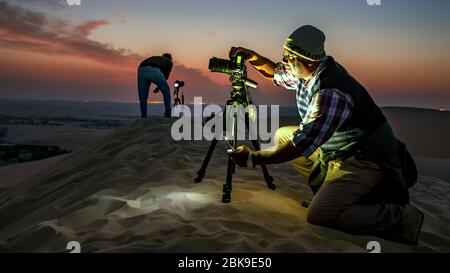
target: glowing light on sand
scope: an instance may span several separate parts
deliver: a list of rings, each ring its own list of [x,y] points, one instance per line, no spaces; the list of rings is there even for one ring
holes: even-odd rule
[[[172,192],[167,195],[167,197],[175,202],[186,201],[193,201],[199,203],[208,203],[212,201],[211,197],[205,194],[196,193],[190,192]]]

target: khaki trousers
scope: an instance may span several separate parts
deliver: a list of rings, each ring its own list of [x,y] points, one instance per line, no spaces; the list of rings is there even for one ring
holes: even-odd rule
[[[323,184],[312,200],[309,207],[307,215],[307,219],[311,224],[329,227],[351,233],[358,234],[374,234],[385,231],[400,221],[402,215],[401,204],[386,203],[379,201],[367,201],[367,197],[373,192],[375,188],[383,179],[383,174],[377,164],[371,162],[358,160],[352,157],[342,161],[330,161],[327,175]],[[317,149],[312,155],[307,158],[303,157],[298,158],[290,162],[297,171],[302,175],[309,177],[312,165],[319,155]],[[287,141],[291,141],[293,132],[297,130],[299,126],[286,126],[278,129],[275,135],[275,139],[276,143],[282,143]]]

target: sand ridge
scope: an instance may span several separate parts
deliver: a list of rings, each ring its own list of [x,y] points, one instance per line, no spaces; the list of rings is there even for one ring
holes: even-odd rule
[[[303,178],[297,174],[288,163],[268,167],[276,182],[277,191],[266,188],[260,170],[238,169],[234,179],[233,202],[225,205],[220,201],[226,170],[226,146],[219,142],[203,182],[196,185],[193,181],[210,143],[206,141],[173,141],[170,136],[170,127],[173,120],[154,117],[135,121],[55,163],[41,172],[0,194],[0,251],[41,252],[64,252],[67,242],[74,240],[79,241],[84,252],[333,252],[367,252],[366,243],[375,239],[381,242],[383,252],[395,252],[450,251],[450,233],[447,227],[450,221],[448,197],[450,193],[450,184],[437,178],[421,176],[419,182],[411,191],[411,201],[424,211],[426,217],[419,246],[413,247],[366,236],[356,236],[308,224],[306,220],[306,209],[299,205],[300,200],[311,199],[312,195]]]

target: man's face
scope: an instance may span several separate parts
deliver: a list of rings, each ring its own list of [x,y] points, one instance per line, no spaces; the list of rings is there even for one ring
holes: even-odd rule
[[[300,62],[298,57],[294,55],[287,50],[284,50],[282,63],[286,65],[286,66],[295,77],[298,78],[306,79],[310,74],[302,62]]]

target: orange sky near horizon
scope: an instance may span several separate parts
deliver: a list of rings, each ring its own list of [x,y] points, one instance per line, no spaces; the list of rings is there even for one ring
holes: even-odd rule
[[[58,82],[70,84],[74,82],[95,84],[99,85],[110,84],[119,85],[131,90],[135,89],[136,79],[136,68],[138,63],[123,67],[66,55],[60,56],[51,56],[46,54],[8,50],[0,50],[0,55],[4,56],[0,70],[2,74],[20,80],[27,80],[43,82]],[[401,93],[426,89],[435,90],[449,90],[449,83],[447,78],[450,73],[448,68],[437,69],[433,64],[423,65],[419,71],[411,63],[397,63],[387,66],[379,61],[361,63],[356,60],[339,60],[354,76],[365,85],[368,90],[375,90],[382,93],[395,91]],[[249,77],[259,82],[259,91],[272,93],[276,88],[269,82],[258,77],[253,68],[249,68]],[[224,87],[228,87],[228,77],[222,74],[212,73],[206,69],[200,70],[202,74]],[[190,85],[195,86],[200,83],[191,81],[200,79],[183,79]],[[179,73],[174,69],[171,79],[175,79]],[[130,96],[124,96],[124,100],[130,100]],[[197,95],[203,95],[199,91]],[[62,98],[66,96],[61,94]],[[182,78],[181,74],[178,78]]]

